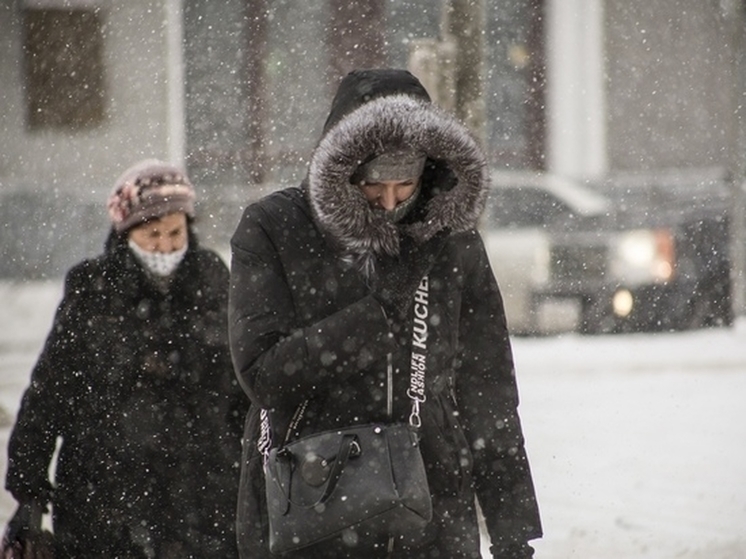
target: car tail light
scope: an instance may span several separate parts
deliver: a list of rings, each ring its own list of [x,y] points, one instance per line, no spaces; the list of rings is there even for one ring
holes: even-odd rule
[[[655,230],[656,248],[656,254],[654,276],[661,281],[669,281],[673,277],[675,270],[675,241],[672,232],[665,229]]]
[[[628,284],[655,283],[661,283],[671,280],[675,271],[675,240],[671,231],[666,229],[649,230],[644,228],[621,233],[616,241],[611,266],[615,278]]]

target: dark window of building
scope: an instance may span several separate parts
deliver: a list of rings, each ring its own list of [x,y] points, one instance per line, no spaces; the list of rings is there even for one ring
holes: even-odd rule
[[[55,128],[78,129],[92,127],[101,123],[105,117],[105,104],[102,17],[98,10],[84,9],[65,10],[59,9],[25,9],[24,14],[24,45],[27,115],[27,124],[30,129]]]

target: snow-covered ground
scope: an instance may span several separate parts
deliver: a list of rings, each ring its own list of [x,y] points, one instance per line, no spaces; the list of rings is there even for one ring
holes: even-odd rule
[[[646,336],[642,335],[587,337],[572,335],[543,339],[515,338],[515,355],[522,400],[521,413],[543,518],[545,537],[535,543],[539,559],[738,559],[746,557],[746,320],[741,319],[733,329]],[[30,370],[48,330],[62,289],[59,282],[20,284],[0,283],[0,405],[13,419]],[[0,419],[0,474],[5,475],[7,441],[10,425]],[[0,522],[4,523],[15,507],[11,496],[0,491]]]
[[[544,523],[545,538],[536,544],[538,558],[623,559],[731,559],[746,558],[746,322],[741,318],[733,330],[715,330],[650,336],[634,335],[590,338],[577,336],[541,340],[516,339],[514,345],[522,399],[521,411]]]

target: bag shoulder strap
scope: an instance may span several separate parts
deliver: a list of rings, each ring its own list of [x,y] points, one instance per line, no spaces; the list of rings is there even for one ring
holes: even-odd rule
[[[424,275],[414,295],[412,342],[412,350],[410,362],[410,385],[407,391],[407,395],[412,402],[412,408],[409,418],[409,424],[415,430],[422,426],[420,407],[426,400],[425,384],[429,306],[429,275]],[[272,435],[268,410],[262,408],[261,413],[260,429],[261,433],[259,438],[258,449],[265,457],[265,464],[269,457],[269,451],[272,447]],[[302,418],[309,401],[305,399],[296,410],[282,444],[287,443],[290,435]]]
[[[412,409],[409,419],[410,426],[417,430],[421,425],[420,407],[426,400],[426,390],[425,385],[428,327],[429,305],[429,278],[426,274],[422,279],[414,295],[414,306],[413,310],[414,320],[412,335],[412,347],[410,363],[410,385],[407,391],[407,396],[412,400]]]

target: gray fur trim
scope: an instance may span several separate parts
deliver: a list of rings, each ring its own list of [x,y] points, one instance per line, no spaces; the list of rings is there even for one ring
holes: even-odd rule
[[[316,219],[321,228],[341,245],[348,256],[369,268],[373,254],[397,255],[399,250],[399,237],[396,224],[373,212],[359,189],[349,183],[355,169],[372,154],[393,150],[410,149],[424,151],[430,159],[445,161],[457,177],[457,185],[449,191],[438,194],[429,201],[425,220],[408,226],[407,232],[421,242],[430,238],[441,229],[449,228],[455,233],[475,228],[484,206],[489,186],[489,175],[484,154],[468,130],[452,116],[436,106],[405,95],[393,95],[376,99],[363,105],[348,115],[328,131],[317,147],[311,160],[308,178],[309,199]]]

